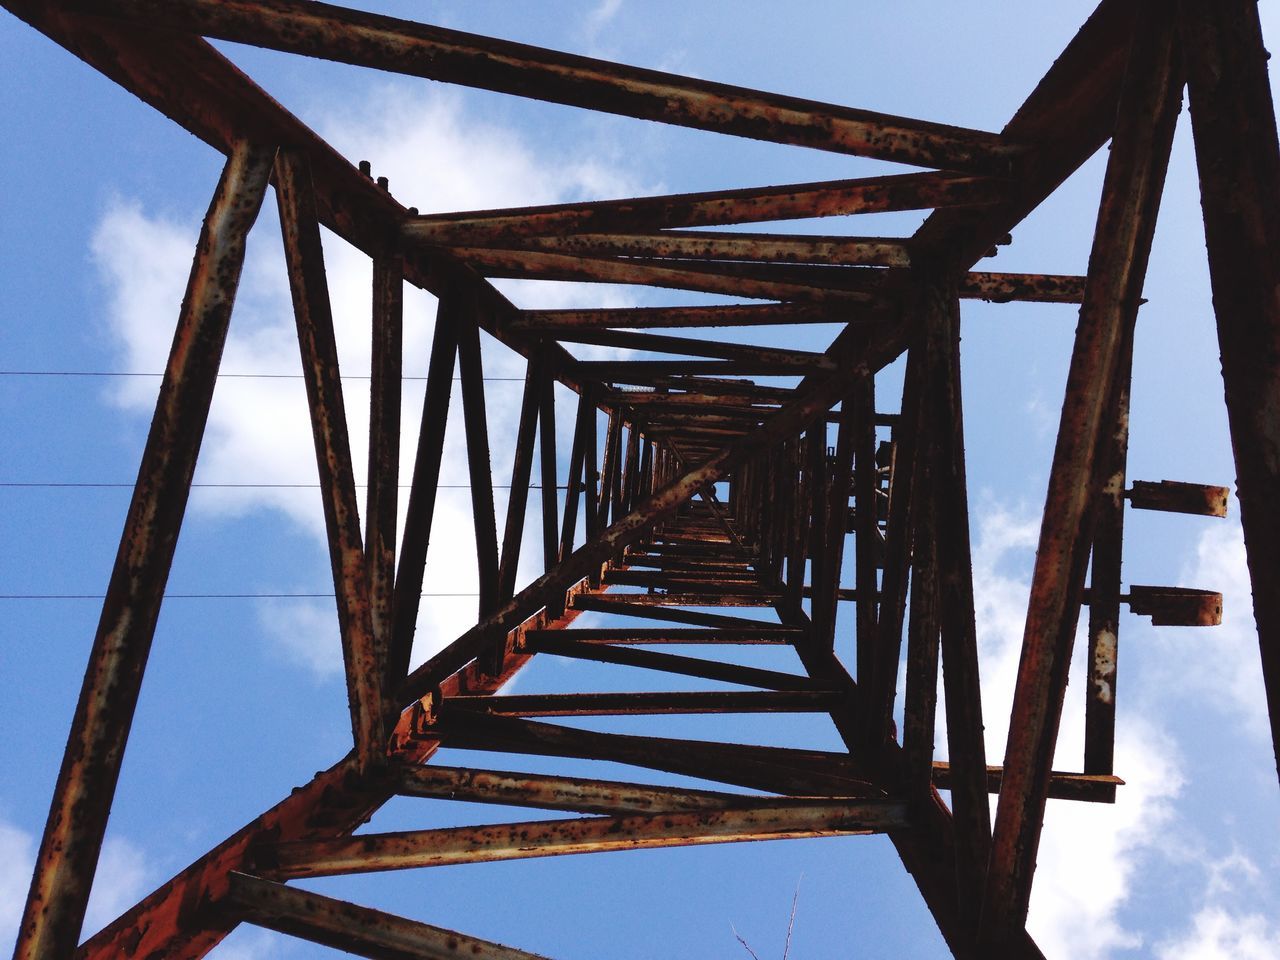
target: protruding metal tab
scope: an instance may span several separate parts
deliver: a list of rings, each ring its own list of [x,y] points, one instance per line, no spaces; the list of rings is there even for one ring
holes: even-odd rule
[[[1225,487],[1166,480],[1158,482],[1134,481],[1131,489],[1125,494],[1132,507],[1139,509],[1218,517],[1226,517],[1229,488]]]
[[[1222,612],[1222,593],[1194,588],[1133,585],[1121,599],[1128,603],[1133,614],[1151,617],[1153,625],[1161,626],[1215,626],[1221,624]]]

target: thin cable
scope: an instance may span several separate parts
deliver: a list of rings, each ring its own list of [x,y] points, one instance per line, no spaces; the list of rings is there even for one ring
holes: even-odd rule
[[[222,600],[245,599],[297,599],[301,598],[314,599],[335,598],[335,593],[165,593],[163,599],[207,599]],[[0,600],[105,600],[105,594],[0,594]],[[446,592],[433,593],[425,592],[419,595],[425,597],[479,597],[477,592],[452,593]]]
[[[54,371],[0,370],[0,376],[17,377],[89,377],[112,378],[138,378],[142,377],[159,378],[163,377],[164,373],[106,371]],[[226,379],[303,379],[303,374],[245,373],[219,373],[216,377]],[[524,382],[526,377],[498,377],[486,376],[481,379],[488,382]],[[344,374],[339,378],[345,380],[370,380],[371,376],[365,375]],[[403,375],[401,381],[425,381],[428,377]],[[461,378],[454,376],[452,382],[460,382]]]
[[[0,481],[0,488],[84,488],[129,489],[135,487],[136,483],[116,482],[46,482]],[[191,488],[236,489],[320,489],[319,483],[192,483]],[[437,484],[435,489],[471,489],[471,484]],[[511,484],[492,484],[493,489],[512,489]],[[412,489],[412,485],[399,485],[396,489],[407,490]],[[557,485],[556,490],[566,490],[568,485]],[[530,485],[528,489],[542,489],[541,485]],[[368,484],[356,484],[356,488],[367,488]]]

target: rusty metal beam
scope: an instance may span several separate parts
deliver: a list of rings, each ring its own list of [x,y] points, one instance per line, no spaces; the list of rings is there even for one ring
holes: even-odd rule
[[[502,603],[499,584],[499,560],[487,419],[478,324],[473,316],[467,314],[465,304],[442,300],[440,307],[457,313],[458,356],[474,524],[479,585],[479,616],[482,620]]]
[[[1124,781],[1112,775],[1051,771],[1048,798],[1086,802],[1115,803],[1116,788],[1123,785]],[[951,764],[935,760],[933,767],[933,781],[936,788],[942,790],[951,790],[953,785],[953,772]],[[986,790],[991,793],[999,794],[1003,777],[1002,767],[987,765],[985,779]]]
[[[558,552],[558,560],[562,560],[573,552],[579,503],[586,491],[586,479],[593,466],[586,461],[587,431],[594,433],[595,407],[585,391],[578,400],[574,434],[571,449],[568,479],[562,528]],[[589,498],[585,514],[592,516]]]
[[[88,940],[74,955],[82,960],[111,960],[131,956],[163,956],[172,960],[192,960],[202,957],[232,930],[239,920],[217,910],[215,904],[228,894],[230,871],[246,869],[250,849],[265,839],[278,840],[347,834],[366,820],[390,795],[389,790],[372,786],[356,774],[353,756],[348,756],[332,767],[317,774],[315,778],[220,843]],[[70,956],[73,946],[60,956]]]
[[[657,231],[649,233],[578,233],[510,239],[504,238],[478,242],[464,240],[440,244],[446,248],[490,248],[541,251],[592,257],[638,257],[875,266],[904,267],[911,263],[905,241],[893,238],[823,236],[699,231]]]
[[[857,773],[848,754],[740,744],[604,733],[509,717],[492,717],[462,710],[441,717],[437,727],[427,733],[452,749],[565,757],[622,763],[753,789],[797,796],[833,796],[854,797],[883,796],[883,792]]]
[[[960,297],[998,303],[1021,302],[1064,303],[1078,304],[1083,300],[1086,278],[1081,276],[1037,274],[999,273],[973,271],[963,276],[959,282],[957,292]]]
[[[1099,451],[1099,469],[1106,472],[1098,497],[1089,576],[1088,660],[1089,670],[1085,689],[1084,772],[1090,774],[1113,774],[1114,762],[1118,650],[1122,580],[1122,552],[1125,484],[1129,429],[1129,409],[1133,346],[1132,337],[1123,339],[1117,364],[1116,383],[1103,423],[1103,435]]]
[[[396,253],[374,258],[371,333],[370,421],[364,543],[369,570],[370,615],[377,660],[382,666],[382,685],[388,694],[395,686],[389,679],[394,630],[394,607],[401,427],[403,328],[403,260]]]
[[[527,365],[518,423],[505,525],[498,573],[497,602],[505,602],[514,595],[526,510],[532,465],[534,441],[541,401],[541,373],[535,360],[530,360]]]
[[[615,594],[611,597],[588,594],[582,594],[572,600],[574,610],[591,611],[716,628],[758,629],[770,626],[750,619],[696,610],[667,609],[628,602],[627,598],[633,598],[640,595]]]
[[[799,690],[769,691],[697,691],[614,693],[606,692],[456,697],[448,699],[448,708],[476,710],[489,715],[503,716],[543,717],[686,714],[790,713],[795,712],[828,713],[843,694],[826,691]]]
[[[42,960],[69,956],[77,944],[150,648],[207,419],[244,257],[245,239],[260,209],[276,150],[242,142],[228,158],[203,223],[161,387],[67,743],[17,939],[15,959]]]
[[[575,330],[558,332],[554,335],[563,342],[585,343],[617,347],[632,350],[714,358],[792,370],[798,374],[819,370],[833,370],[834,363],[826,359],[822,353],[738,343],[728,343],[695,338],[612,330]],[[614,362],[629,363],[636,361],[627,360]]]
[[[559,531],[557,473],[555,402],[555,381],[543,368],[540,372],[539,396],[539,449],[541,488],[541,514],[543,534],[543,571],[549,571],[558,563],[560,554],[558,541]]]
[[[409,669],[437,496],[458,339],[456,320],[441,303],[437,308],[410,493],[406,509],[395,588],[392,642],[388,659],[388,682],[393,686],[401,682]]]
[[[877,498],[878,474],[876,464],[875,389],[874,377],[866,377],[849,401],[851,441],[853,460],[853,491],[857,508],[854,525],[855,539],[855,631],[857,675],[860,686],[870,689],[878,643],[876,638],[879,595],[878,572],[881,552]],[[847,486],[842,504],[837,505],[847,509]],[[843,542],[843,528],[832,527],[841,531],[835,535]],[[839,518],[843,525],[845,516]]]
[[[228,155],[245,135],[264,143],[290,144],[308,155],[316,188],[317,214],[322,224],[370,256],[380,256],[408,214],[396,200],[274,100],[225,57],[201,38],[155,27],[154,23],[124,22],[66,12],[62,7],[32,0],[4,0],[17,15],[211,146]],[[528,359],[536,345],[523,338],[506,336],[503,323],[519,314],[515,307],[481,278],[448,256],[423,257],[406,251],[405,278],[437,296],[453,295],[457,289],[473,288],[477,298],[477,320],[485,330]],[[552,351],[556,378],[577,391],[580,387],[572,358],[556,346]]]
[[[904,784],[909,796],[918,804],[928,803],[932,783],[931,771],[934,755],[941,622],[936,514],[933,504],[936,467],[928,453],[932,438],[927,431],[921,438],[921,448],[917,453],[920,465],[915,481],[916,506],[912,513],[912,554],[902,736]]]
[[[575,640],[579,643],[620,644],[740,644],[744,645],[769,644],[787,644],[802,639],[806,634],[801,630],[761,622],[760,627],[687,629],[676,628],[662,629],[648,628],[582,628],[549,636]],[[524,636],[531,642],[541,639],[546,635],[532,630]]]
[[[387,735],[386,668],[372,625],[369,574],[361,538],[359,514],[335,337],[309,165],[305,156],[291,149],[282,149],[275,163],[275,186],[313,433],[335,591],[355,749],[360,770],[367,773],[385,757]]]
[[[920,511],[931,511],[932,538],[935,543],[946,724],[951,770],[952,809],[955,834],[957,896],[969,939],[976,936],[991,838],[990,814],[987,794],[983,715],[979,671],[968,503],[960,371],[960,304],[955,279],[941,266],[921,271],[919,282],[927,376],[927,428],[919,455],[930,457]]]
[[[1129,501],[1129,506],[1134,509],[1179,513],[1203,516],[1226,517],[1230,489],[1226,487],[1165,480],[1154,482],[1135,480],[1129,490],[1122,492],[1122,496]]]
[[[465,243],[472,239],[479,245],[496,241],[579,232],[629,232],[735,224],[991,203],[1005,197],[1009,186],[997,179],[941,172],[932,172],[698,193],[469,212],[432,214],[406,220],[403,230],[406,238],[432,243]]]
[[[904,805],[891,800],[815,801],[783,800],[742,809],[563,819],[366,835],[347,839],[286,842],[263,854],[263,866],[276,877],[301,878],[576,854],[775,839],[790,839],[879,833],[908,826]]]
[[[1069,374],[1036,561],[1004,763],[1005,777],[995,822],[989,873],[984,899],[981,935],[985,950],[998,950],[1021,930],[1025,921],[1047,790],[1048,776],[1059,724],[1101,473],[1097,455],[1117,362],[1136,315],[1176,117],[1181,101],[1181,84],[1176,72],[1172,14],[1162,3],[1144,0],[1128,66],[1105,179],[1086,291]]]
[[[614,664],[776,690],[811,691],[826,689],[806,676],[717,661],[637,649],[631,647],[596,644],[582,644],[574,640],[557,637],[525,635],[525,649],[529,652]]]
[[[739,305],[707,305],[664,307],[640,307],[549,310],[524,310],[507,328],[512,331],[545,332],[557,336],[562,331],[583,329],[747,326],[806,323],[836,323],[858,319],[866,311],[859,307],[856,313],[846,306],[796,302]]]
[[[639,465],[641,434],[641,427],[634,417],[628,417],[629,424],[626,453],[622,475],[623,488],[621,504],[623,514],[634,508],[636,501],[636,493],[639,481]]]
[[[1280,429],[1273,412],[1280,401],[1280,366],[1277,362],[1280,326],[1280,156],[1267,65],[1256,5],[1233,0],[1213,5],[1177,4],[1187,67],[1192,124],[1229,423],[1237,472],[1237,485],[1274,749],[1280,772],[1280,603],[1275,586],[1280,573],[1280,509],[1274,496],[1280,481]]]
[[[748,385],[740,381],[737,388],[732,387],[728,378],[756,376],[797,376],[808,372],[793,361],[785,363],[737,360],[664,360],[656,361],[635,360],[581,361],[578,368],[584,377],[603,383],[658,387],[667,383],[674,377],[699,378],[720,378],[719,387],[734,392],[748,391]],[[828,367],[824,358],[813,365],[820,372]]]
[[[460,955],[483,960],[546,960],[540,956],[443,928],[422,923],[247,874],[236,872],[231,874],[227,907],[248,922],[339,950],[381,960],[456,960]]]
[[[863,682],[862,745],[869,752],[875,753],[891,736],[904,624],[906,620],[914,525],[921,460],[917,450],[925,423],[921,402],[926,374],[923,350],[918,345],[908,351],[901,404],[902,416],[892,432],[896,446],[894,479],[886,531],[882,581],[877,609],[876,649],[871,658],[872,676]]]
[[[608,415],[602,465],[600,472],[601,476],[598,501],[596,509],[597,526],[603,528],[609,525],[610,509],[614,499],[615,475],[619,468],[620,438],[623,420],[621,412],[615,411]]]
[[[405,796],[432,798],[609,815],[724,809],[768,802],[769,797],[593,779],[433,765],[402,765],[395,769],[398,793]]]
[[[1006,175],[1020,149],[999,135],[795,98],[627,66],[315,2],[271,0],[96,0],[92,10],[207,36],[607,112],[756,139],[923,166]]]
[[[841,304],[871,303],[873,295],[865,290],[832,282],[836,275],[821,273],[793,278],[781,276],[772,264],[759,265],[686,260],[672,261],[656,259],[588,257],[552,252],[459,247],[449,251],[487,278],[533,279],[651,286],[766,300],[794,300]],[[807,268],[811,270],[851,270],[855,268]]]

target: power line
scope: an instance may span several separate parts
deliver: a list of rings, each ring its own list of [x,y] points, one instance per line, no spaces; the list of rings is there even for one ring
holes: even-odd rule
[[[165,375],[159,372],[103,371],[0,370],[0,376],[12,377],[123,378],[160,378]],[[220,379],[303,379],[303,374],[265,373],[220,373],[216,375]],[[486,376],[481,379],[487,382],[524,382],[526,377],[500,377]],[[345,380],[370,380],[371,376],[365,375],[343,374],[340,379]],[[403,375],[401,381],[425,381],[428,377]],[[456,375],[451,381],[460,382],[462,378]]]
[[[0,488],[47,488],[132,489],[137,484],[129,482],[46,482],[24,481],[0,481]],[[319,483],[198,483],[191,483],[191,488],[226,489],[320,489]],[[435,489],[471,489],[471,484],[437,484]],[[512,484],[491,484],[492,489],[512,489]],[[541,484],[530,484],[528,489],[543,489]],[[413,486],[401,484],[396,489],[410,490]],[[556,485],[557,490],[566,490],[568,485]],[[368,484],[356,484],[357,488],[367,488]]]
[[[335,593],[322,593],[295,592],[297,593],[165,593],[163,599],[204,599],[223,600],[246,599],[316,599],[335,598]],[[0,594],[0,600],[105,600],[105,594]],[[424,592],[419,595],[425,597],[479,597],[478,592]]]

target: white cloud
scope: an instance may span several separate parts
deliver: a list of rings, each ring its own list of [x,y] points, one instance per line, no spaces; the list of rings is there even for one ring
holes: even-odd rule
[[[1222,624],[1208,631],[1192,628],[1155,630],[1150,640],[1162,653],[1156,662],[1164,666],[1161,679],[1168,694],[1192,698],[1200,705],[1225,713],[1253,737],[1269,743],[1270,733],[1264,687],[1262,682],[1256,627],[1252,610],[1252,596],[1241,526],[1234,520],[1229,522],[1211,521],[1197,542],[1194,559],[1186,565],[1181,579],[1188,586],[1219,591],[1223,594]]]
[[[1157,728],[1132,716],[1117,728],[1116,768],[1126,781],[1113,805],[1051,801],[1047,810],[1028,927],[1047,956],[1082,958],[1109,957],[1115,950],[1140,946],[1143,939],[1123,921],[1122,907],[1133,890],[1142,859],[1158,853],[1165,846],[1165,834],[1175,815],[1174,799],[1181,789],[1180,759],[1175,746]],[[1083,749],[1082,710],[1066,713],[1060,752],[1079,758]],[[1080,769],[1078,758],[1069,768]]]
[[[585,16],[585,28],[588,36],[593,37],[611,20],[615,17],[622,7],[622,0],[602,0]]]
[[[206,955],[217,960],[265,960],[291,952],[291,946],[295,942],[288,937],[242,924]]]
[[[126,838],[114,836],[107,838],[103,845],[85,918],[82,936],[92,935],[139,899],[146,891],[151,871],[144,850]],[[14,824],[0,820],[0,953],[6,953],[13,947],[31,879],[36,855],[37,837]]]
[[[1046,955],[1091,958],[1109,957],[1116,950],[1140,945],[1140,937],[1124,925],[1121,909],[1132,891],[1140,860],[1159,848],[1165,829],[1175,814],[1172,802],[1182,784],[1177,748],[1156,725],[1127,716],[1117,732],[1116,766],[1126,782],[1113,806],[1051,800],[1047,806],[1028,926]],[[1003,761],[1010,708],[1020,655],[1039,520],[1030,511],[1012,511],[987,502],[975,529],[974,570],[988,760],[995,764]],[[1055,763],[1056,769],[1079,770],[1083,751],[1083,698],[1075,685],[1067,693]],[[1077,638],[1074,676],[1080,677],[1085,643]]]
[[[1222,906],[1208,906],[1195,914],[1192,929],[1183,940],[1160,945],[1157,955],[1160,960],[1271,960],[1280,955],[1280,928],[1268,917],[1261,914],[1232,912]]]
[[[1203,861],[1199,864],[1207,876],[1203,898],[1188,927],[1179,935],[1168,938],[1157,945],[1156,956],[1161,960],[1268,960],[1280,955],[1280,925],[1268,914],[1240,910],[1239,905],[1246,888],[1255,892],[1262,882],[1263,873],[1252,860],[1237,850],[1218,860]]]
[[[135,903],[148,891],[151,869],[143,849],[126,838],[109,836],[104,843],[87,909],[83,936],[92,935]]]
[[[617,157],[585,158],[568,144],[558,157],[538,152],[513,131],[465,115],[460,94],[389,86],[367,103],[331,113],[319,128],[346,156],[371,159],[376,175],[389,177],[396,196],[425,210],[469,209],[639,193]],[[121,367],[148,372],[163,369],[198,227],[145,211],[134,201],[116,200],[108,206],[94,236],[93,253],[107,291],[107,331],[121,353]],[[197,473],[199,483],[314,484],[315,460],[303,386],[299,379],[224,379],[218,384]],[[300,366],[273,202],[269,196],[253,233],[222,366],[227,373],[297,374]],[[350,378],[369,370],[369,260],[341,241],[326,234],[325,253],[341,366]],[[216,518],[255,516],[283,518],[318,549],[315,569],[324,570],[324,527],[318,492],[313,489],[200,489],[192,499],[192,512]],[[475,593],[471,507],[466,490],[439,491],[425,589],[432,593]],[[262,604],[261,623],[283,652],[321,677],[338,675],[342,661],[331,628],[320,628],[327,604]],[[423,600],[414,659],[419,662],[475,622],[475,598],[429,597]],[[486,396],[494,477],[499,484],[507,480],[520,396],[520,383],[489,383]],[[505,286],[526,307],[633,304],[630,294],[609,287],[511,282]],[[422,375],[429,354],[435,298],[409,289],[405,309],[405,373]],[[364,380],[346,380],[345,402],[357,482],[362,483],[367,452],[368,391]],[[464,484],[468,481],[459,394],[454,387],[441,483]],[[401,484],[410,483],[423,384],[409,381],[405,389]],[[154,404],[155,381],[126,380],[114,388],[111,400],[131,412],[149,416]],[[485,375],[521,377],[524,360],[489,340],[484,347]],[[539,572],[533,537],[526,535],[525,577]],[[298,584],[251,585],[286,592]],[[504,497],[498,492],[500,532]]]
[[[7,954],[13,947],[31,879],[31,872],[35,857],[35,837],[11,823],[0,821],[0,954]]]

